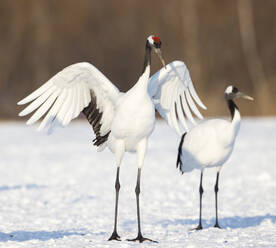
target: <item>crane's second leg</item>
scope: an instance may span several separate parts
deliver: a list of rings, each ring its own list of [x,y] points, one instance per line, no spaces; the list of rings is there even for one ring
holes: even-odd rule
[[[218,200],[217,196],[219,188],[218,187],[219,179],[219,175],[220,171],[218,169],[216,179],[216,183],[214,188],[215,194],[215,201],[216,217],[216,222],[214,226],[214,227],[218,228],[222,228],[219,226],[218,219]]]
[[[203,229],[202,224],[202,197],[204,190],[203,191],[202,181],[203,175],[203,171],[201,171],[200,182],[199,190],[200,196],[200,204],[199,208],[200,206],[199,219],[199,223],[197,227],[192,230],[199,230]]]
[[[136,238],[132,239],[128,239],[128,241],[138,241],[141,243],[145,241],[149,241],[157,243],[157,241],[152,240],[148,238],[143,237],[141,230],[140,210],[140,204],[139,200],[140,190],[141,170],[141,169],[143,165],[145,154],[147,146],[147,140],[145,139],[138,144],[137,149],[138,170],[137,178],[137,182],[135,190],[136,196],[137,212],[138,230],[138,234]]]
[[[107,240],[111,241],[109,240],[114,240],[121,241],[120,237],[117,232],[117,221],[118,209],[118,205],[119,193],[120,187],[119,176],[120,168],[118,165],[117,170],[115,185],[116,194],[115,211],[114,228],[113,232],[109,239]]]
[[[145,241],[158,242],[153,240],[152,240],[148,238],[143,237],[141,230],[140,212],[139,196],[140,194],[140,182],[141,172],[141,168],[139,168],[138,171],[137,180],[137,184],[135,190],[136,195],[137,211],[138,229],[138,234],[136,238],[134,239],[128,239],[128,241],[139,241],[141,243]]]

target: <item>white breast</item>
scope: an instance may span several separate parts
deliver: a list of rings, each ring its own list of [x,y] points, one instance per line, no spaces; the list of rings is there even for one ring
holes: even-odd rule
[[[132,96],[132,94],[125,94],[121,100],[113,120],[111,127],[111,136],[113,136],[113,139],[123,139],[125,142],[126,150],[131,151],[135,150],[138,143],[140,141],[144,138],[149,136],[152,132],[154,127],[155,119],[155,111],[154,106],[151,100],[147,94],[143,95],[138,95]]]
[[[155,119],[155,108],[153,103],[147,91],[147,87],[149,76],[150,71],[150,67],[148,66],[145,71],[145,73],[141,76],[136,84],[128,92],[121,96],[116,107],[116,112],[113,119],[111,126],[111,131],[109,141],[110,145],[112,149],[112,143],[116,142],[116,140],[123,140],[125,145],[125,151],[136,151],[137,144],[142,140],[148,137],[152,132],[154,127]]]

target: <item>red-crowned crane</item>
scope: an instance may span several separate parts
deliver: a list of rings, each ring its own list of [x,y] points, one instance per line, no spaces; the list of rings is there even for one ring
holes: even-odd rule
[[[200,195],[200,202],[199,223],[195,230],[201,230],[202,228],[201,218],[202,212],[202,199],[203,191],[202,182],[203,172],[205,168],[216,167],[217,169],[216,181],[214,189],[215,191],[215,200],[216,220],[215,227],[220,228],[218,221],[217,198],[219,178],[220,169],[230,156],[232,152],[237,135],[239,131],[241,118],[239,110],[234,101],[235,98],[242,98],[250,100],[253,100],[253,98],[242,93],[234,86],[228,86],[225,91],[225,98],[231,114],[231,121],[220,119],[211,119],[200,123],[191,129],[190,131],[183,134],[179,145],[177,161],[176,165],[177,165],[182,173],[192,171],[193,169],[197,169],[201,170],[199,191]]]
[[[118,199],[120,187],[119,176],[121,161],[125,152],[136,152],[138,169],[137,182],[135,190],[137,206],[138,234],[136,238],[128,241],[153,241],[142,236],[140,220],[140,208],[139,201],[141,172],[147,147],[148,139],[154,129],[155,121],[155,108],[170,126],[180,133],[179,122],[187,129],[185,115],[192,123],[194,120],[191,111],[199,118],[203,118],[194,102],[204,109],[205,108],[196,93],[187,68],[183,62],[175,61],[165,66],[161,53],[161,41],[157,36],[151,35],[146,39],[145,56],[142,74],[135,85],[125,93],[120,92],[97,68],[86,62],[74,64],[63,69],[38,89],[22,100],[18,104],[33,102],[18,114],[24,116],[36,110],[26,124],[32,124],[46,114],[38,129],[40,130],[47,126],[52,126],[56,123],[66,126],[82,112],[92,126],[95,134],[94,145],[102,149],[107,146],[115,155],[117,170],[115,183],[116,195],[114,229],[109,240],[120,240],[117,230]],[[158,56],[164,67],[150,78],[151,53],[152,49]]]

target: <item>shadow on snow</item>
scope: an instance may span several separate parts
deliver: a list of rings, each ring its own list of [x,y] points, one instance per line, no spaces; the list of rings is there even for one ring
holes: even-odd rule
[[[29,190],[32,189],[37,189],[46,188],[46,186],[44,185],[31,184],[27,184],[25,185],[21,185],[5,186],[7,185],[0,186],[0,191],[18,190],[23,189]]]
[[[15,232],[6,233],[0,232],[0,242],[14,241],[21,242],[32,240],[37,240],[46,241],[52,239],[59,239],[67,236],[78,235],[82,236],[86,234],[82,232],[72,231],[13,231]]]
[[[275,215],[265,214],[267,215],[259,216],[245,217],[239,216],[227,217],[223,218],[219,218],[219,222],[222,228],[233,228],[231,229],[243,228],[254,227],[259,225],[264,221],[269,219],[272,223],[276,223],[276,217]],[[196,226],[198,223],[198,219],[177,219],[173,220],[163,220],[159,222],[158,221],[157,224],[161,224],[164,228],[170,225],[192,225]],[[213,226],[215,222],[215,217],[210,220],[202,219],[202,222],[203,228],[213,227]]]

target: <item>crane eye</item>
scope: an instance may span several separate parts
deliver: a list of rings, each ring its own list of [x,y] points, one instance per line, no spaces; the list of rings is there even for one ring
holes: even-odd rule
[[[232,92],[234,93],[238,93],[238,89],[235,87],[233,87]]]
[[[161,48],[161,41],[157,42],[154,41],[154,46],[157,48]]]

